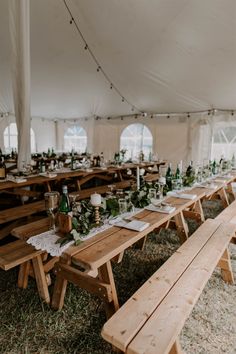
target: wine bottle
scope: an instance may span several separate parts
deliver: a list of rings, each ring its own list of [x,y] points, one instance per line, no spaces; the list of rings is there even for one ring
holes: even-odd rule
[[[216,161],[215,158],[212,164],[212,174],[215,175],[217,174],[217,168]]]
[[[6,167],[3,155],[0,160],[0,180],[4,180],[6,177]]]
[[[68,189],[66,185],[63,185],[62,188],[62,192],[59,208],[59,212],[67,214],[71,211],[70,203],[68,193]]]
[[[172,190],[172,179],[173,175],[172,177],[171,162],[170,164],[169,162],[168,167],[166,174],[166,184],[169,190]]]
[[[40,173],[45,173],[46,171],[46,164],[44,159],[43,157],[40,161]]]
[[[74,155],[74,151],[72,149],[71,158],[71,170],[75,170],[76,168],[76,163]]]
[[[194,171],[193,170],[193,161],[190,161],[188,168],[187,166],[186,175],[187,177],[191,177],[192,176]]]

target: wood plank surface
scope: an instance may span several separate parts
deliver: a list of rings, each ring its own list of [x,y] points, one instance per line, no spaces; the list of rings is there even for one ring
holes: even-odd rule
[[[202,291],[215,268],[224,251],[227,247],[232,235],[235,231],[235,225],[229,224],[221,224],[199,253],[188,267],[176,284],[167,295],[149,319],[129,345],[127,350],[127,354],[168,354],[185,322],[202,292]]]
[[[0,247],[0,267],[5,270],[8,270],[29,260],[38,255],[42,254],[44,252],[41,250],[37,250],[32,246],[26,243],[26,242],[22,240],[18,240],[9,243],[6,245]]]
[[[183,273],[211,236],[219,227],[221,223],[218,221],[208,219],[204,224],[200,226],[192,236],[160,267],[140,289],[134,294],[104,326],[102,332],[103,338],[124,352],[129,343],[151,315],[159,304]],[[128,323],[126,320],[127,316],[129,319]]]
[[[0,211],[0,224],[21,218],[27,216],[31,215],[35,213],[40,212],[45,210],[45,202],[46,201],[43,200],[39,201],[28,204],[7,209]]]

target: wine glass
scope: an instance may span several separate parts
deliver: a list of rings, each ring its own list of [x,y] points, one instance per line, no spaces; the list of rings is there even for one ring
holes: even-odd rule
[[[55,220],[55,216],[57,212],[59,204],[60,195],[59,192],[55,191],[50,191],[52,192],[48,192],[44,193],[45,202],[45,206],[48,216],[49,214],[50,220],[50,224],[49,229],[55,232],[56,230]]]

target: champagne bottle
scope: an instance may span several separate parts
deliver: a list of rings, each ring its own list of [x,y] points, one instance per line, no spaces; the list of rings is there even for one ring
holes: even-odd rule
[[[171,162],[170,164],[169,162],[168,167],[166,174],[166,184],[169,190],[172,190],[172,179],[173,175],[172,177]]]
[[[6,177],[6,166],[4,161],[4,157],[2,156],[0,160],[0,180],[4,180]]]
[[[63,185],[62,188],[62,192],[59,208],[59,212],[63,213],[68,214],[71,210],[69,199],[67,186],[65,185]]]

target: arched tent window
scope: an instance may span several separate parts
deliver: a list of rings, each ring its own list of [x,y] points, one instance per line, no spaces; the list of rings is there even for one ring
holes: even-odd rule
[[[140,151],[143,151],[145,157],[147,160],[151,151],[152,153],[153,142],[153,138],[151,133],[149,129],[143,124],[137,123],[134,124],[131,124],[124,129],[121,135],[120,140],[120,150],[125,149],[127,150],[126,154],[126,158],[137,158],[139,155]]]
[[[6,151],[6,152],[10,153],[12,149],[17,149],[18,147],[18,135],[16,123],[12,123],[4,129],[4,147]],[[35,152],[36,151],[36,147],[35,134],[32,128],[30,130],[31,148],[31,152]]]
[[[78,125],[74,125],[76,126],[72,126],[67,129],[64,135],[64,150],[66,151],[70,151],[73,149],[78,152],[82,153],[86,151],[87,145],[87,134],[85,130],[85,129]]]
[[[218,127],[218,128],[214,130],[212,142],[211,159],[215,159],[220,160],[222,154],[225,158],[230,159],[232,158],[233,154],[236,154],[236,126],[229,126],[227,127]]]

